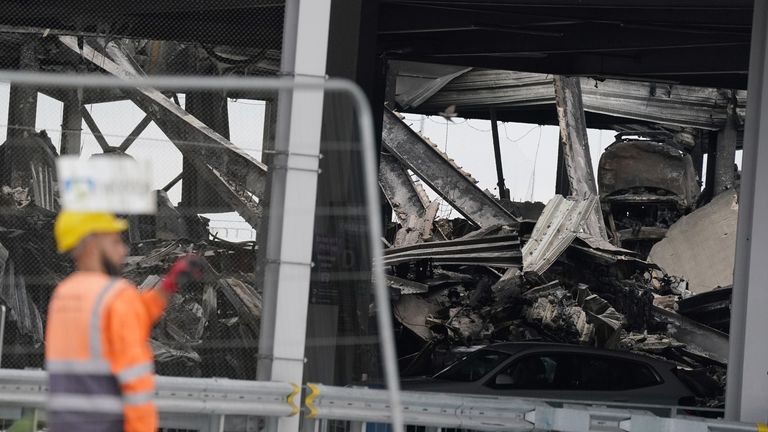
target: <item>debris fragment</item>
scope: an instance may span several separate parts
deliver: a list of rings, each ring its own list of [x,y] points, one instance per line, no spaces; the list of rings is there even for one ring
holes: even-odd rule
[[[694,293],[708,292],[716,288],[733,285],[733,275],[736,241],[736,230],[738,215],[738,201],[736,191],[730,190],[715,197],[710,203],[683,217],[671,226],[664,239],[654,245],[649,255],[649,260],[657,264],[668,274],[684,278],[688,283],[688,289]]]

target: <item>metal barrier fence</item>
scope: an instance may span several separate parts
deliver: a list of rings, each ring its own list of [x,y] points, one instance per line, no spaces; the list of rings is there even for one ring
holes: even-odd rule
[[[615,431],[619,432],[654,431],[719,432],[765,431],[765,426],[692,417],[681,414],[686,408],[657,405],[636,405],[600,402],[571,402],[486,396],[472,396],[404,391],[401,395],[404,423],[412,430],[439,431],[444,429],[475,431],[523,431],[598,432]],[[226,417],[237,416],[260,417],[294,417],[301,412],[300,387],[289,383],[250,381],[222,379],[196,379],[158,376],[156,403],[161,414],[161,427],[167,430],[187,430],[201,432],[224,432]],[[305,432],[389,432],[392,419],[388,392],[384,390],[327,386],[320,384],[307,384],[303,408]],[[0,424],[9,424],[24,417],[32,419],[31,430],[38,431],[44,425],[47,390],[47,378],[44,371],[0,369]]]
[[[300,387],[288,383],[219,379],[215,378],[195,379],[162,376],[157,379],[155,402],[161,414],[161,427],[171,429],[190,429],[202,432],[207,431],[214,432],[224,430],[226,416],[287,417],[298,415]],[[0,419],[7,423],[27,417],[32,419],[31,431],[39,430],[38,422],[44,423],[48,388],[46,372],[39,370],[22,370],[0,369]]]
[[[487,396],[468,396],[452,394],[403,391],[401,397],[403,408],[403,420],[410,430],[438,431],[443,429],[481,431],[535,431],[584,432],[593,431],[642,432],[669,431],[702,432],[736,432],[740,431],[763,432],[767,430],[765,425],[740,423],[694,417],[684,415],[686,408],[657,405],[642,405],[602,402],[571,402]],[[329,425],[337,426],[332,430],[340,429],[351,432],[367,431],[372,432],[379,430],[391,421],[388,398],[386,390],[333,387],[320,384],[307,384],[308,392],[305,402],[307,416],[316,421],[304,429],[319,432],[329,432]],[[707,410],[696,408],[697,412],[709,411],[716,412],[722,410]]]

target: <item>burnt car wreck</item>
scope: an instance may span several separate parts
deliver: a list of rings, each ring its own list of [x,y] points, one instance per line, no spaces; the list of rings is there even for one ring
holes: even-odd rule
[[[601,202],[612,239],[614,244],[637,252],[646,258],[653,244],[664,238],[669,227],[695,207],[700,191],[700,187],[691,156],[688,152],[671,144],[650,139],[634,138],[619,134],[616,142],[607,147],[601,156],[598,171],[598,181]]]

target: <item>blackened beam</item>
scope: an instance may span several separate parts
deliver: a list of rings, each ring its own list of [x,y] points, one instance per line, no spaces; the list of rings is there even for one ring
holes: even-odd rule
[[[84,106],[80,108],[82,117],[94,137],[104,153],[109,153],[112,149],[108,142],[95,121],[88,110]]]
[[[133,144],[138,137],[146,128],[152,121],[152,117],[150,115],[146,115],[136,126],[131,132],[123,141],[119,147],[119,151],[123,152],[127,151],[129,147]]]
[[[406,224],[410,215],[415,215],[421,217],[426,213],[426,207],[429,203],[425,201],[403,166],[397,158],[389,154],[382,153],[380,156],[379,173],[379,184],[386,198],[402,226]]]
[[[182,153],[190,159],[199,173],[222,197],[239,214],[254,228],[258,229],[263,210],[256,200],[263,195],[267,172],[266,166],[256,160],[181,108],[157,90],[151,89],[138,89],[130,94],[131,99],[156,123],[161,130]],[[109,50],[115,61],[105,56],[85,43],[81,52],[75,38],[63,36],[58,38],[68,47],[107,72],[121,78],[133,79],[141,76],[128,56],[120,49]]]
[[[678,313],[654,306],[652,311],[654,316],[659,320],[666,323],[671,327],[670,332],[674,335],[675,339],[685,344],[695,352],[702,352],[707,353],[707,356],[721,363],[728,363],[729,355],[729,340],[728,335],[717,330],[697,322]]]
[[[515,235],[501,235],[475,239],[442,241],[424,243],[396,248],[391,248],[385,251],[383,261],[385,265],[393,265],[422,260],[429,260],[436,264],[453,264],[482,265],[502,267],[520,267],[522,259],[519,238]]]
[[[726,93],[720,89],[657,83],[580,77],[584,111],[629,120],[616,123],[629,123],[633,120],[655,124],[710,130],[721,130],[726,122],[730,100]],[[485,114],[492,108],[500,112],[535,110],[554,104],[553,75],[499,70],[474,69],[447,84],[426,101],[408,112],[433,113],[453,104],[461,107],[463,112]],[[743,123],[746,103],[746,91],[736,91],[738,122]]]
[[[558,149],[556,171],[555,190],[555,194],[566,196],[569,192],[569,187],[566,167],[565,166],[565,160],[563,150],[562,134],[559,134],[558,141]]]
[[[163,191],[167,192],[171,189],[182,180],[184,173],[182,172],[178,175],[162,188]]]
[[[383,125],[383,145],[391,153],[469,221],[478,226],[482,227],[501,224],[516,227],[520,221],[498,204],[495,199],[477,187],[474,181],[431,143],[414,131],[394,112],[385,109]]]
[[[224,176],[240,179],[244,189],[254,196],[262,197],[268,168],[178,106],[159,91],[154,89],[141,88],[131,92],[130,96],[134,103],[146,112],[182,153],[197,160],[204,161]],[[61,36],[60,41],[87,60],[111,74],[124,79],[134,79],[141,76],[139,71],[133,70],[131,60],[121,50],[113,49],[109,50],[112,60],[85,43],[81,52],[75,37]]]
[[[598,195],[596,182],[591,159],[581,91],[581,84],[579,78],[555,76],[554,81],[556,108],[558,116],[565,167],[568,175],[570,188],[569,195],[580,200],[586,200]],[[598,239],[607,239],[606,230],[599,201],[585,222],[584,228],[586,233]]]
[[[414,215],[421,219],[426,216],[430,201],[424,189],[413,181],[406,169],[396,157],[383,152],[380,156],[379,173],[379,182],[381,189],[403,228],[409,225],[409,216]],[[436,240],[446,240],[445,236],[436,225],[432,227],[433,233],[432,237]]]
[[[495,109],[490,109],[490,118],[495,161],[497,176],[497,185],[499,192],[499,198],[509,200],[510,198],[510,192],[506,187],[504,178],[499,135],[497,117]]]

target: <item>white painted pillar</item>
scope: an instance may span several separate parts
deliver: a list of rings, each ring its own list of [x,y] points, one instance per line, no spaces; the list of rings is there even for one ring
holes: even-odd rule
[[[747,110],[745,128],[741,186],[739,201],[739,212],[730,335],[730,349],[726,397],[726,419],[747,422],[766,422],[768,418],[768,314],[765,310],[768,305],[768,213],[768,54],[768,1],[755,0],[754,5],[748,88]]]
[[[303,375],[312,250],[324,95],[322,90],[301,89],[281,92],[279,96],[274,158],[269,170],[271,177],[269,220],[264,268],[264,286],[262,326],[259,344],[259,378],[303,384]],[[284,75],[293,76],[298,80],[323,82],[325,78],[331,0],[287,0],[286,5],[281,69]],[[299,416],[277,420],[277,432],[297,432],[299,428]]]

